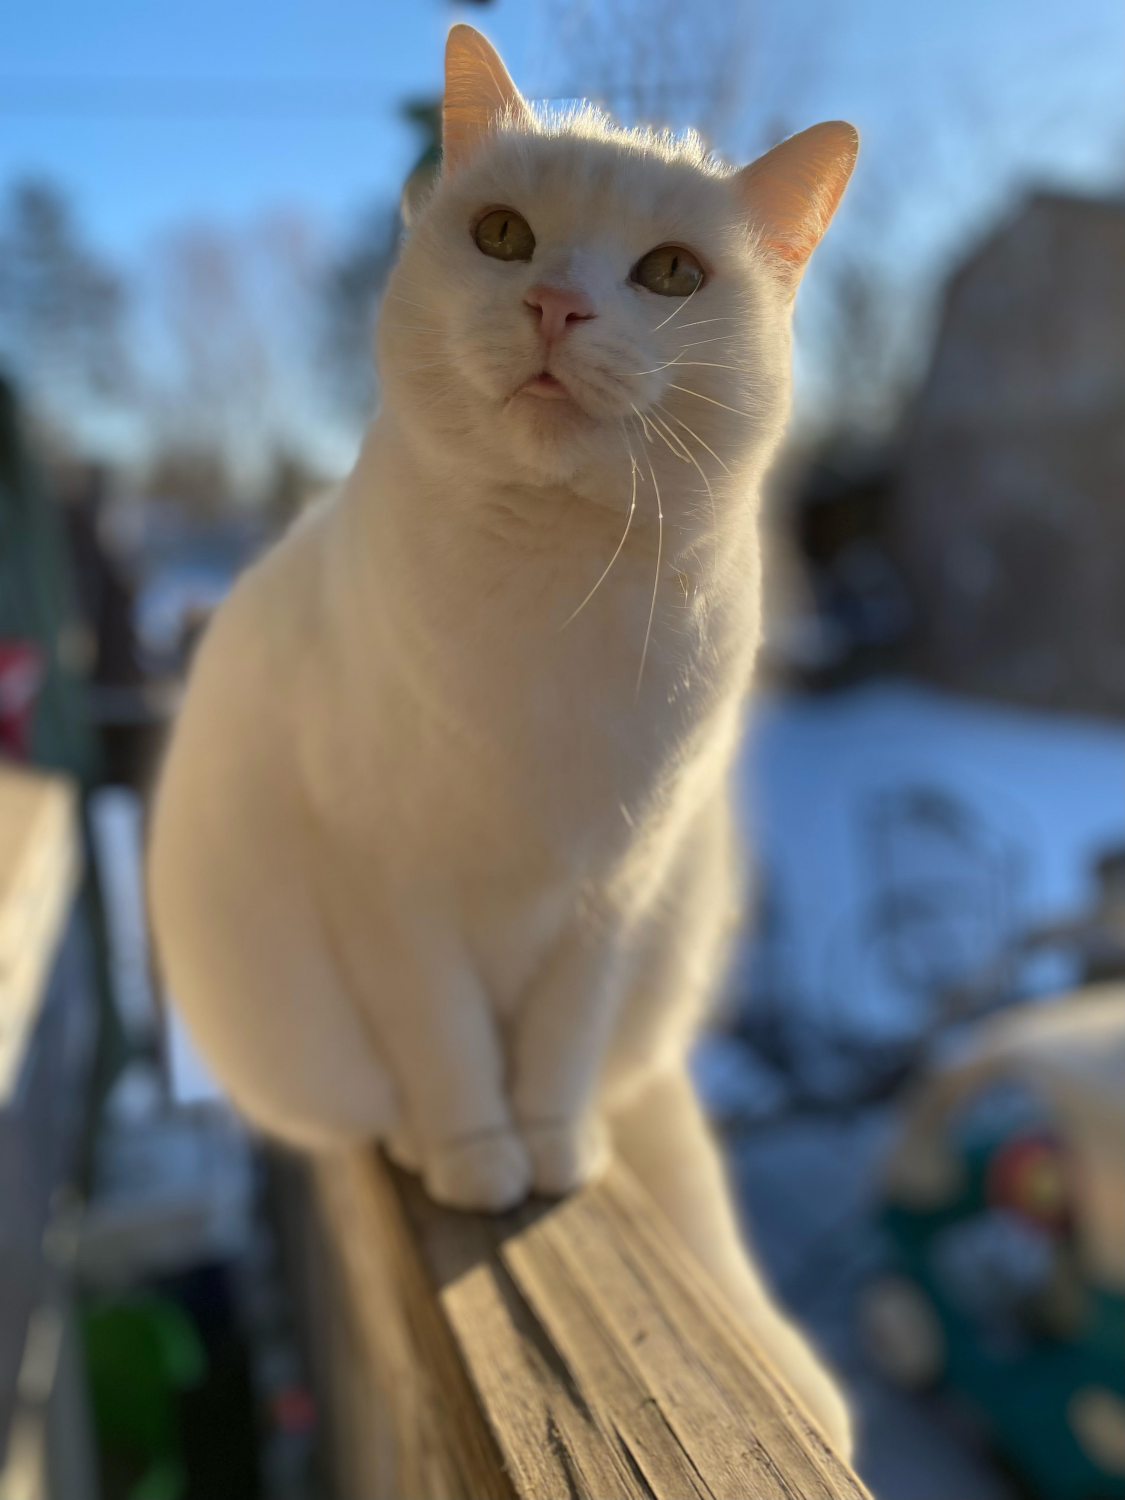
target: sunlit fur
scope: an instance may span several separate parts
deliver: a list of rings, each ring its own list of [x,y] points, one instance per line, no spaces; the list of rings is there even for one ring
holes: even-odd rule
[[[689,139],[617,131],[592,111],[543,123],[499,126],[466,165],[441,180],[413,222],[383,304],[378,341],[384,404],[349,480],[241,578],[202,643],[159,790],[152,847],[151,900],[166,976],[199,1045],[241,1109],[270,1132],[307,1147],[379,1136],[420,1169],[433,1195],[464,1206],[503,1207],[529,1190],[564,1191],[598,1171],[610,1138],[749,1321],[782,1373],[843,1450],[848,1418],[833,1385],[771,1304],[741,1246],[716,1155],[684,1074],[685,1048],[715,985],[740,899],[732,848],[729,783],[758,636],[757,492],[788,412],[790,292],[749,230],[732,175]],[[550,364],[574,402],[514,394],[545,362],[523,292],[540,280],[576,284],[592,298],[598,315],[568,330]],[[631,285],[629,270],[646,251],[669,240],[690,247],[708,271],[704,286],[682,302]],[[502,262],[479,253],[473,224],[496,205],[518,210],[537,236],[532,262]]]

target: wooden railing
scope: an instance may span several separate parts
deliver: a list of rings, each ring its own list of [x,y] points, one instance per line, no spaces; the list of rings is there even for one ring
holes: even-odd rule
[[[88,1102],[96,1023],[96,998],[73,905],[82,857],[77,791],[67,780],[0,761],[0,1500],[35,1500],[48,1493],[47,1473],[56,1462],[60,1471],[83,1441],[72,1403],[79,1380],[67,1318],[69,1295],[66,1255],[60,1249],[72,1230],[68,1188],[76,1174]],[[73,1483],[64,1492],[77,1498],[88,1491]]]
[[[79,845],[75,790],[66,779],[0,763],[0,1112],[8,1107],[17,1086],[45,994],[45,985],[75,890],[79,861]]]
[[[340,1258],[339,1299],[356,1367],[350,1385],[366,1390],[365,1413],[354,1414],[349,1430],[352,1500],[741,1500],[859,1500],[868,1493],[797,1407],[717,1292],[625,1168],[615,1165],[601,1181],[559,1203],[532,1202],[502,1218],[448,1212],[432,1204],[418,1184],[370,1151],[325,1158],[316,1169],[325,1240]]]

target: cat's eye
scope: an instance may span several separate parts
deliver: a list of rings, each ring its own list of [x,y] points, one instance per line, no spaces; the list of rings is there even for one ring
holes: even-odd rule
[[[634,266],[630,278],[633,282],[659,295],[686,298],[698,289],[704,278],[703,268],[692,252],[680,246],[666,245],[651,250]]]
[[[530,261],[535,247],[535,237],[526,220],[519,214],[509,209],[496,209],[485,215],[477,225],[474,234],[475,242],[483,254],[506,261]]]

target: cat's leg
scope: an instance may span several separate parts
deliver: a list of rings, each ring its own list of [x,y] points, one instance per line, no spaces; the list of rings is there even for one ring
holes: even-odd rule
[[[261,808],[251,796],[226,801],[217,817],[214,798],[193,800],[175,786],[164,789],[149,864],[150,902],[164,978],[199,1050],[240,1111],[269,1133],[297,1147],[316,1149],[377,1138],[392,1126],[398,1114],[393,1081],[381,1060],[372,1033],[343,983],[302,873],[299,834],[272,808]]]
[[[707,1009],[724,971],[728,947],[739,916],[740,895],[732,846],[731,817],[725,796],[719,796],[702,808],[682,836],[676,852],[631,936],[635,959],[616,1015],[602,1082],[604,1095],[611,1100],[628,1094],[636,1080],[678,1063]]]
[[[265,1130],[301,1148],[410,1135],[432,1196],[457,1206],[502,1209],[522,1199],[530,1183],[529,1163],[504,1098],[501,1052],[493,1018],[451,924],[412,911],[394,922],[369,871],[359,878],[341,850],[327,858],[292,811],[293,799],[264,778],[220,799],[170,778],[162,793],[150,860],[152,908],[165,975],[202,1053],[238,1107]],[[310,870],[320,872],[318,893],[309,886]]]
[[[534,1188],[551,1196],[564,1193],[597,1175],[609,1158],[606,1130],[595,1109],[599,1070],[615,1018],[625,958],[617,935],[587,926],[567,928],[521,1006],[512,1035],[512,1105],[531,1156]]]
[[[605,1129],[598,1112],[599,1093],[613,1093],[621,1080],[651,1071],[654,1056],[679,1056],[685,1035],[692,1029],[719,965],[718,951],[732,905],[729,872],[729,820],[724,798],[705,807],[663,857],[660,876],[645,868],[646,891],[638,912],[603,912],[600,922],[591,914],[567,927],[522,1006],[513,1037],[513,1105],[532,1155],[535,1187],[546,1193],[563,1193],[592,1177],[606,1158]]]
[[[370,880],[339,881],[346,869],[335,872],[333,903],[334,937],[348,983],[378,1036],[402,1104],[402,1118],[391,1138],[392,1152],[401,1163],[420,1168],[429,1194],[442,1203],[468,1209],[503,1210],[522,1200],[530,1187],[531,1173],[527,1150],[514,1124],[505,1089],[505,1067],[500,1035],[488,998],[452,916],[416,892],[398,901],[385,891],[373,891]]]
[[[614,1149],[641,1182],[680,1238],[742,1317],[754,1341],[842,1458],[850,1459],[852,1444],[850,1417],[841,1392],[800,1333],[773,1304],[746,1249],[735,1215],[720,1155],[685,1069],[681,1066],[656,1075],[626,1103],[618,1106],[608,1115]]]

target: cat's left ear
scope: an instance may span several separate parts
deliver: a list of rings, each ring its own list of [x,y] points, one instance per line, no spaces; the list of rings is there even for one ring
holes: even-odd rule
[[[533,117],[495,50],[482,34],[466,24],[454,24],[448,35],[445,58],[442,141],[444,170],[453,172],[460,167],[500,118],[510,117],[532,128]]]
[[[823,235],[840,202],[858,155],[859,135],[853,126],[839,120],[816,125],[786,140],[736,174],[732,182],[752,225],[784,284],[794,293],[809,257]]]

